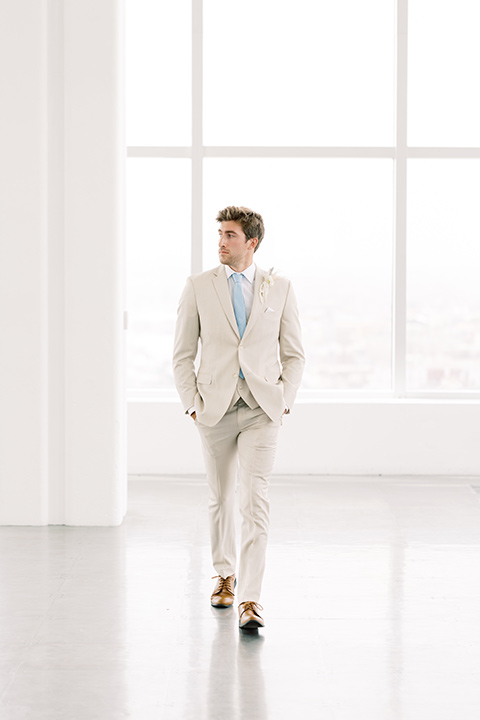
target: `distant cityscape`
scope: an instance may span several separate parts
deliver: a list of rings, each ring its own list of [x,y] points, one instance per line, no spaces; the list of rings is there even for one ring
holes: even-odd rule
[[[331,307],[307,318],[303,317],[304,342],[307,359],[302,390],[357,390],[388,391],[391,386],[391,337],[390,316],[386,313],[376,315],[357,310],[346,313]],[[413,307],[409,311],[409,321],[407,327],[407,381],[409,391],[460,391],[480,389],[480,310],[476,315],[453,309],[433,310],[427,314]],[[171,362],[175,312],[161,312],[156,318],[138,318],[131,314],[128,335],[128,388],[133,389],[174,389]]]

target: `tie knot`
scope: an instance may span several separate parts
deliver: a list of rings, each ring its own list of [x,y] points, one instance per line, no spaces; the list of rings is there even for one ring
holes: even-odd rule
[[[232,276],[234,280],[235,283],[237,283],[241,282],[241,277],[244,275],[240,273],[233,273]]]

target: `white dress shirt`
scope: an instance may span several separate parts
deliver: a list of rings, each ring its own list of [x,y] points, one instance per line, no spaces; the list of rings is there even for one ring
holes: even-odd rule
[[[253,263],[241,273],[241,285],[245,303],[247,322],[250,315],[253,303],[254,291],[254,283],[256,268],[255,264]],[[235,280],[231,277],[236,271],[232,270],[229,265],[224,265],[227,276],[228,283],[232,304],[233,306],[233,296]]]

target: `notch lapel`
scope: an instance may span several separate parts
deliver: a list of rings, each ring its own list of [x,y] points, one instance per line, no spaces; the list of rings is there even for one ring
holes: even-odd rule
[[[254,292],[252,308],[244,334],[243,339],[247,336],[258,319],[262,310],[262,304],[260,300],[260,287],[265,277],[266,273],[257,266],[256,269],[254,284]]]
[[[212,280],[216,293],[229,322],[237,336],[240,337],[231,299],[229,291],[226,273],[224,268],[222,265],[217,268]]]

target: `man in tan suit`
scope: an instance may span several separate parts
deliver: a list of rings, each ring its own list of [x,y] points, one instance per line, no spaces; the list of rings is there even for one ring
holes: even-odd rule
[[[200,433],[209,487],[209,515],[213,565],[218,579],[210,601],[215,608],[233,606],[236,581],[236,549],[234,515],[237,466],[239,481],[239,505],[242,518],[241,545],[239,567],[239,625],[241,629],[264,627],[259,601],[264,569],[269,523],[268,485],[273,466],[278,433],[284,413],[289,413],[302,377],[304,359],[297,305],[291,284],[287,279],[262,270],[252,262],[264,235],[263,217],[247,208],[231,206],[218,213],[220,266],[189,278],[179,304],[174,347],[173,363],[175,383],[186,413],[191,415]],[[202,348],[197,372],[194,367],[200,339]]]

